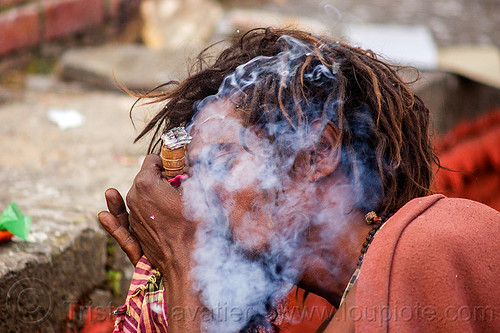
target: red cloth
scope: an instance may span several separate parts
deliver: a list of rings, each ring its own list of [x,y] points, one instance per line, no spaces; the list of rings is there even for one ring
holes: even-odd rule
[[[446,135],[434,142],[442,166],[459,172],[453,172],[443,169],[439,170],[436,176],[434,187],[437,192],[442,193],[450,197],[462,197],[481,202],[500,211],[500,110],[493,110],[476,120],[463,123],[457,126]]]
[[[136,265],[125,304],[114,312],[117,316],[113,333],[166,333],[168,324],[163,282],[163,278],[159,272],[154,268],[145,256],[142,256]]]
[[[485,205],[465,199],[451,199],[439,194],[412,200],[391,217],[373,240],[365,257],[357,282],[355,309],[345,309],[355,322],[356,332],[499,332],[500,326],[500,213]]]
[[[286,305],[283,314],[283,321],[279,326],[279,332],[293,333],[314,332],[335,310],[331,304],[323,298],[312,293],[307,296],[304,302],[304,290],[295,286],[287,298]]]

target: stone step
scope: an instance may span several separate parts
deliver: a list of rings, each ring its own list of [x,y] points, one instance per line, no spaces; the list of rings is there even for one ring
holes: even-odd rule
[[[99,89],[120,90],[118,83],[123,85],[129,89],[139,91],[146,91],[156,86],[172,80],[179,80],[185,76],[188,68],[186,58],[194,54],[188,50],[171,52],[163,50],[152,50],[143,45],[127,44],[120,45],[110,45],[99,47],[77,48],[66,51],[59,61],[56,69],[58,76],[64,80],[73,80],[81,82],[88,86]]]
[[[146,143],[132,145],[135,132],[129,118],[129,109],[135,99],[114,93],[88,92],[73,88],[65,90],[58,84],[58,90],[27,91],[21,101],[4,104],[0,113],[0,211],[12,201],[17,202],[21,210],[32,219],[32,232],[27,242],[16,238],[0,247],[0,332],[59,332],[71,304],[78,301],[81,296],[104,284],[107,270],[120,271],[123,277],[121,282],[122,290],[126,290],[133,269],[119,250],[108,244],[105,233],[98,224],[97,213],[105,208],[104,191],[109,187],[115,187],[125,194],[140,166],[139,159],[145,152]],[[74,110],[84,116],[84,123],[79,127],[62,130],[48,119],[47,114],[51,109]],[[137,126],[143,126],[138,120]]]

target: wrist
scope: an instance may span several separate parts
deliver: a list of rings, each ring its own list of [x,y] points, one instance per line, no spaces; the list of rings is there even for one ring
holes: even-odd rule
[[[200,300],[198,294],[193,291],[192,285],[192,281],[189,270],[186,269],[184,265],[180,267],[175,267],[175,265],[169,265],[168,269],[161,273],[164,275],[163,280],[163,286],[164,284],[169,326],[169,333],[188,332],[200,332],[202,322],[210,318],[211,314],[203,305]]]
[[[158,268],[164,278],[164,285],[167,295],[175,297],[180,301],[182,300],[191,294],[192,290],[191,286],[192,282],[190,270],[191,266],[191,261],[189,257],[187,258],[183,256],[176,256],[174,260],[169,260]],[[178,299],[177,296],[183,296]]]
[[[161,273],[166,276],[175,276],[181,279],[188,276],[191,268],[191,252],[187,248],[185,252],[177,248],[176,252],[172,251],[165,257],[169,259],[164,260],[160,263],[158,267]]]

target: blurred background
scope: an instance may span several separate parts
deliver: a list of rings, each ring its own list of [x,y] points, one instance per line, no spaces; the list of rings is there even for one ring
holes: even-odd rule
[[[413,66],[421,71],[405,70],[402,74],[431,109],[435,145],[442,165],[457,172],[441,170],[436,174],[435,190],[450,196],[471,198],[500,210],[500,2],[496,0],[317,0],[4,0],[0,0],[0,212],[13,201],[32,219],[31,233],[27,241],[16,237],[0,245],[0,332],[112,332],[113,308],[123,303],[133,269],[114,242],[98,226],[96,214],[105,207],[104,192],[108,187],[116,187],[125,195],[147,150],[148,138],[132,145],[134,137],[160,105],[140,105],[129,115],[134,99],[120,89],[118,83],[132,90],[143,92],[169,80],[179,80],[186,76],[200,51],[206,46],[256,27],[294,27],[328,35],[377,52],[390,63]],[[289,296],[290,315],[280,318],[284,332],[312,332],[332,308],[322,300],[310,294],[303,305],[303,291]],[[209,52],[208,57],[225,45],[221,42]]]

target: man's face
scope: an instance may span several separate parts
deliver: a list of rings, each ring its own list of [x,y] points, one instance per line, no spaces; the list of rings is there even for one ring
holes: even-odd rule
[[[254,252],[259,252],[267,248],[275,231],[274,216],[276,194],[279,186],[275,163],[271,157],[271,149],[267,139],[251,128],[244,128],[241,119],[237,114],[243,110],[235,110],[234,104],[227,100],[216,100],[206,104],[197,114],[190,128],[190,134],[193,138],[188,148],[188,163],[190,167],[191,179],[187,180],[185,188],[195,191],[202,191],[206,197],[200,196],[200,200],[210,201],[207,208],[192,212],[194,220],[203,224],[208,219],[213,218],[213,214],[224,214],[227,219],[233,237],[244,249]],[[190,205],[195,211],[197,205]]]
[[[341,202],[345,194],[340,186],[321,186],[319,182],[311,181],[296,162],[301,160],[300,154],[289,153],[293,157],[284,157],[259,129],[243,126],[241,115],[245,110],[237,109],[229,99],[213,99],[205,102],[195,117],[189,130],[193,139],[188,148],[189,177],[183,184],[183,197],[186,217],[198,223],[193,255],[194,263],[192,270],[196,291],[200,292],[202,301],[206,307],[213,310],[219,308],[244,310],[248,315],[243,322],[225,321],[215,313],[214,332],[236,332],[241,330],[250,318],[267,315],[266,303],[283,298],[289,291],[290,283],[297,282],[303,272],[305,262],[331,245],[335,240],[335,231],[331,228],[341,227],[341,223],[330,223],[331,219],[343,213],[334,202]],[[294,131],[287,140],[297,152],[302,151],[301,143],[304,133],[299,137]],[[310,160],[303,158],[302,164],[306,170]],[[311,234],[309,227],[324,231]],[[325,264],[335,267],[336,263],[332,261]]]
[[[204,104],[195,117],[189,131],[193,138],[188,148],[189,177],[183,184],[183,197],[186,217],[198,223],[195,238],[192,273],[195,283],[195,290],[200,293],[203,304],[211,310],[216,320],[211,323],[214,332],[239,332],[250,319],[268,315],[268,305],[275,306],[277,301],[285,297],[291,287],[290,283],[298,279],[302,269],[296,262],[304,245],[308,222],[303,204],[311,199],[300,188],[305,182],[290,181],[290,161],[284,161],[275,147],[260,130],[253,127],[244,127],[240,115],[246,110],[236,109],[231,100],[214,98]],[[239,321],[224,320],[216,309],[220,307],[229,311],[243,311],[246,315]]]

